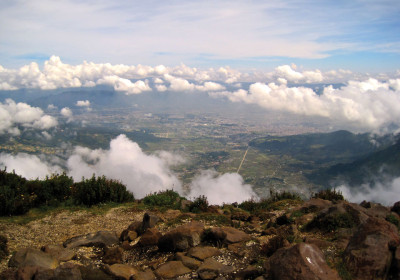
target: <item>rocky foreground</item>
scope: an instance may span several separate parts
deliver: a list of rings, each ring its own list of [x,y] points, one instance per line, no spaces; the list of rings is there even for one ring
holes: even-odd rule
[[[222,207],[211,206],[204,212],[196,214],[177,210],[140,210],[135,207],[114,208],[104,215],[95,215],[83,212],[72,213],[65,211],[24,225],[0,224],[1,234],[7,238],[8,251],[2,245],[2,250],[10,253],[2,260],[0,279],[192,279],[344,279],[400,279],[400,239],[398,230],[400,202],[390,208],[372,203],[353,204],[345,201],[331,201],[319,199],[312,199],[305,202],[290,200],[279,201],[271,209],[251,213],[230,205]]]

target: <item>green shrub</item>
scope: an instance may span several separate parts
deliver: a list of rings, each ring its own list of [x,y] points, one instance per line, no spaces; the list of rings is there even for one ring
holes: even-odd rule
[[[398,218],[394,215],[392,214],[388,214],[385,219],[387,219],[385,220],[393,224],[397,227],[399,228],[400,226],[400,222]]]
[[[198,197],[189,205],[189,211],[195,213],[206,212],[208,208],[209,204],[206,196],[202,195]]]
[[[75,204],[81,204],[91,207],[89,206],[95,205],[100,203],[113,202],[125,202],[134,200],[133,194],[126,190],[126,186],[120,182],[115,180],[108,179],[104,176],[96,178],[94,174],[91,179],[86,179],[81,182],[73,184],[71,188],[71,192],[72,198]]]
[[[251,213],[257,213],[258,211],[271,209],[272,208],[274,203],[285,200],[294,200],[299,201],[301,200],[300,196],[296,193],[288,192],[289,191],[276,192],[272,190],[270,190],[270,197],[268,198],[263,198],[258,201],[254,199],[252,199],[245,201],[238,205],[238,207]]]
[[[60,174],[54,174],[50,177],[47,176],[45,180],[39,180],[39,179],[28,181],[26,185],[27,190],[31,197],[34,205],[36,207],[43,205],[54,206],[58,206],[62,202],[70,198],[71,194],[71,187],[73,183],[73,178],[69,177],[64,173]]]
[[[344,198],[341,191],[339,191],[335,189],[331,190],[332,189],[327,189],[325,190],[321,190],[318,192],[312,195],[312,198],[318,198],[331,201],[335,201],[344,200]]]
[[[143,198],[143,202],[145,205],[155,207],[155,206],[162,207],[168,207],[173,209],[177,209],[180,205],[180,201],[184,199],[183,197],[182,197],[176,192],[172,190],[164,190],[166,191],[161,191],[150,194]]]
[[[316,228],[327,232],[335,231],[340,228],[351,228],[355,226],[356,224],[355,218],[349,213],[345,212],[346,213],[336,213],[330,214],[323,216],[318,216],[313,219],[307,226],[308,229]]]

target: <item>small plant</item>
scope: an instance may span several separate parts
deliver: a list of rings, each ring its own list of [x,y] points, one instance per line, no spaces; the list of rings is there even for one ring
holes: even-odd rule
[[[166,191],[161,191],[153,193],[148,195],[143,199],[143,203],[148,206],[155,207],[168,207],[173,209],[177,209],[180,205],[180,201],[184,199],[183,197],[182,197],[176,192],[172,190],[164,190]]]
[[[323,216],[318,216],[313,219],[307,226],[308,229],[316,228],[327,232],[335,231],[340,228],[351,228],[355,226],[356,222],[353,216],[346,212],[344,213],[338,213],[330,214]]]
[[[385,220],[393,224],[397,227],[399,228],[400,226],[400,222],[398,218],[394,215],[392,214],[388,214],[385,219],[387,219]]]
[[[328,189],[324,190],[321,190],[318,192],[312,195],[312,198],[318,198],[331,201],[337,201],[344,200],[344,198],[341,191],[335,189],[331,190],[332,189]]]
[[[195,213],[206,212],[208,208],[209,204],[206,196],[202,195],[198,197],[189,205],[189,211]]]

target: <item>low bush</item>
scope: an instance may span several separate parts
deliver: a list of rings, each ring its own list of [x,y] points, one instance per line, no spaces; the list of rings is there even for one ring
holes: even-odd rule
[[[71,188],[71,192],[72,198],[75,204],[81,204],[91,207],[89,206],[95,205],[100,203],[113,202],[118,202],[118,203],[131,201],[135,200],[133,194],[127,190],[125,185],[118,181],[110,179],[108,179],[104,176],[96,178],[94,174],[91,179],[86,179],[81,182],[73,184]]]
[[[180,201],[184,199],[183,197],[182,197],[176,192],[172,190],[164,190],[166,191],[161,191],[150,194],[143,198],[143,203],[148,206],[155,207],[155,206],[162,207],[168,207],[174,209],[176,209],[180,207]]]
[[[198,197],[189,205],[188,210],[191,212],[195,213],[206,212],[208,208],[209,204],[206,196],[202,195]]]
[[[337,201],[344,200],[344,198],[341,191],[335,189],[331,190],[332,189],[328,189],[324,190],[321,190],[318,192],[312,195],[312,198],[318,198],[331,201]]]

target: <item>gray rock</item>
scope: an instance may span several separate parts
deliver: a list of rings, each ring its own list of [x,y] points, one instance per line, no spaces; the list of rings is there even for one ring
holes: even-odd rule
[[[65,248],[74,248],[84,246],[90,247],[88,246],[104,247],[113,245],[117,243],[118,243],[118,238],[116,232],[112,231],[98,231],[98,232],[74,237],[65,241],[63,244]]]

